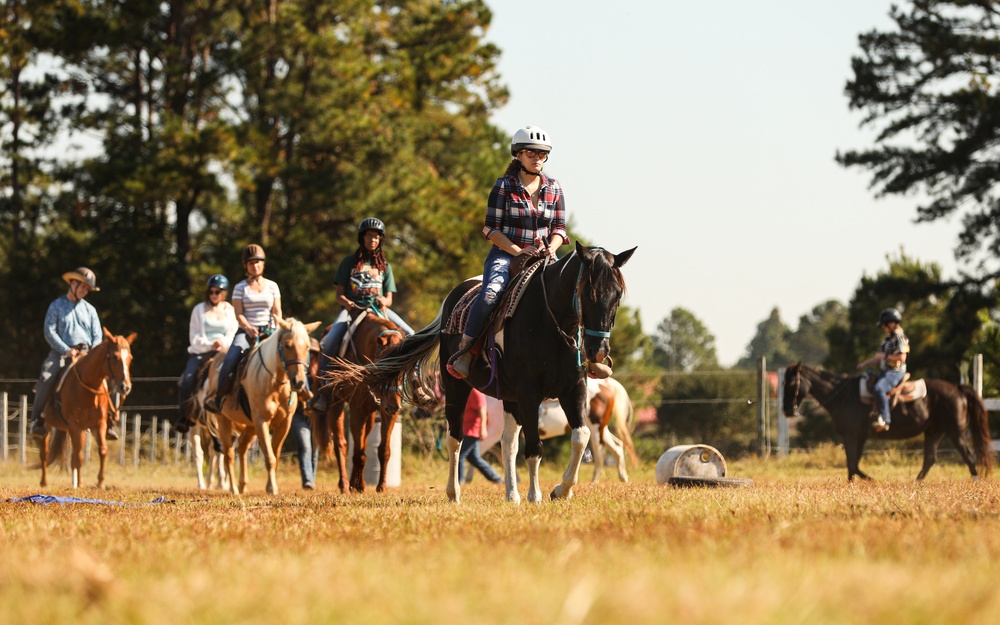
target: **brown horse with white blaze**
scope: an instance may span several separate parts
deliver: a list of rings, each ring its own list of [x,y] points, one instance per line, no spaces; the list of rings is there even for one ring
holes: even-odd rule
[[[108,413],[111,408],[111,386],[124,397],[131,391],[130,367],[132,359],[131,345],[136,337],[135,332],[126,337],[114,335],[104,327],[104,340],[70,365],[58,387],[42,411],[49,429],[40,440],[41,486],[47,486],[47,466],[49,459],[61,456],[67,434],[72,444],[71,470],[73,488],[78,488],[84,456],[83,450],[87,429],[97,436],[100,464],[97,487],[104,488],[106,462],[108,453],[107,438]]]
[[[390,455],[389,440],[396,422],[401,404],[401,391],[386,393],[384,397],[377,397],[365,383],[347,376],[331,386],[331,400],[326,411],[313,416],[313,429],[322,449],[331,449],[337,461],[339,473],[339,488],[341,492],[365,492],[364,470],[367,460],[367,438],[375,426],[376,416],[380,417],[381,441],[378,448],[380,471],[379,481],[376,487],[378,493],[386,490],[386,470]],[[351,346],[341,359],[335,359],[334,376],[338,370],[370,364],[403,340],[403,332],[392,322],[363,310],[352,313],[352,324],[359,314],[366,315],[356,328],[350,342]],[[345,404],[349,409],[350,429],[354,447],[349,482],[347,478],[346,441],[344,430],[344,416]]]
[[[898,440],[924,435],[924,462],[916,480],[922,480],[936,461],[938,445],[944,436],[948,436],[975,479],[990,472],[994,461],[985,405],[973,388],[938,379],[926,379],[927,396],[908,403],[899,403],[892,411],[891,427],[888,431],[879,433],[873,431],[870,417],[871,407],[860,400],[860,376],[840,375],[812,368],[799,362],[786,368],[784,392],[782,400],[784,413],[788,416],[796,415],[800,404],[807,395],[814,397],[831,416],[837,433],[842,436],[847,459],[848,481],[856,477],[870,479],[858,466],[867,438]],[[966,440],[967,433],[971,437],[972,447]]]

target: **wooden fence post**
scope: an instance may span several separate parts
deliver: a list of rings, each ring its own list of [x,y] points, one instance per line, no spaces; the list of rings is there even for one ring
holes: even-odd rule
[[[8,458],[8,396],[7,392],[2,392],[0,395],[0,412],[2,412],[2,422],[0,422],[0,437],[2,437],[3,445],[0,451],[0,460],[6,462]]]
[[[140,463],[141,423],[141,414],[137,413],[133,419],[133,467],[138,467]]]
[[[128,427],[128,417],[126,411],[119,411],[120,438],[119,443],[119,464],[124,467],[125,461],[126,449],[127,445],[129,428]]]
[[[21,395],[19,411],[19,433],[20,463],[24,467],[27,463],[27,430],[28,414],[27,410],[28,404],[28,400],[27,395]]]

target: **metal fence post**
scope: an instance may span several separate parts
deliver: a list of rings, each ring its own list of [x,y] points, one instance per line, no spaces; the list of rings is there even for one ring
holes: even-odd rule
[[[777,436],[779,458],[787,457],[790,447],[788,419],[784,412],[782,404],[784,396],[785,374],[785,368],[778,368],[778,376],[777,399],[776,407],[777,411],[777,425],[778,429]]]
[[[767,391],[766,358],[762,355],[759,359],[758,374],[758,390],[757,394],[758,412],[758,421],[757,425],[758,433],[758,456],[766,458],[769,454],[769,447],[767,421],[767,402],[769,397]]]

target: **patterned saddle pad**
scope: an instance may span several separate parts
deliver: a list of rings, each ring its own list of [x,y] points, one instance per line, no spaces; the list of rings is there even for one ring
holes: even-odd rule
[[[544,263],[539,259],[532,259],[515,275],[511,284],[506,290],[499,306],[495,309],[487,326],[490,327],[502,325],[502,320],[509,318],[513,315],[520,301],[526,287],[531,278]],[[474,286],[462,296],[456,305],[442,331],[445,334],[462,334],[466,326],[472,306],[482,287],[481,283]]]

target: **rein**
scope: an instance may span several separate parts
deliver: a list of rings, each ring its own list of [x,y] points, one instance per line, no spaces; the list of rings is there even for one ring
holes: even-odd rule
[[[582,342],[582,335],[608,339],[612,336],[610,331],[593,330],[585,327],[579,304],[579,294],[582,284],[582,278],[583,264],[582,259],[578,273],[573,298],[573,307],[576,318],[574,325],[577,329],[575,338],[564,332],[550,305],[545,282],[545,269],[550,263],[550,257],[546,256],[544,260],[540,278],[545,306],[548,313],[555,325],[559,334],[569,348],[577,352],[577,366],[582,368],[584,356]]]
[[[308,369],[309,363],[308,356],[306,362],[299,359],[286,360],[281,345],[281,340],[284,335],[294,331],[290,329],[280,331],[276,339],[277,343],[276,349],[284,371],[286,375],[286,379],[280,383],[283,385],[290,385],[290,376],[288,370],[288,366],[297,364],[302,365]],[[276,374],[270,370],[264,360],[259,344],[257,350],[258,358],[262,367],[274,380],[278,379]],[[288,405],[291,405],[293,396],[289,395]]]

